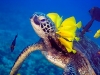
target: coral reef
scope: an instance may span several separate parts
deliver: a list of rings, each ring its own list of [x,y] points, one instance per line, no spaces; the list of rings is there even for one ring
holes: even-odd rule
[[[0,69],[1,67],[0,71],[0,75],[9,75],[9,73],[13,64],[14,63],[16,59],[19,54],[24,48],[25,47],[31,43],[34,42],[34,43],[36,42],[31,39],[27,39],[22,36],[19,34],[16,42],[15,50],[12,52],[10,50],[10,46],[13,39],[16,34],[17,33],[13,33],[10,31],[0,30]],[[52,64],[48,61],[46,59],[41,53],[40,51],[35,51],[37,52],[32,53],[26,60],[23,64],[20,70],[19,71],[20,74],[23,75],[61,75],[63,71],[61,71],[63,70],[59,68]]]

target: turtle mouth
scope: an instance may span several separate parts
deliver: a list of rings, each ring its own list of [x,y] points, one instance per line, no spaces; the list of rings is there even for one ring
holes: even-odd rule
[[[33,20],[36,25],[40,25],[40,22],[37,16],[34,16]]]

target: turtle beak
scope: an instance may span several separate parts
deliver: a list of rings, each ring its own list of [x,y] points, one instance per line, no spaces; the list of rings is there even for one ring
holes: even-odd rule
[[[38,15],[32,15],[30,18],[30,20],[34,22],[36,25],[40,25],[40,22],[37,16]]]
[[[38,25],[40,25],[40,22],[37,16],[35,15],[33,18],[34,23]]]

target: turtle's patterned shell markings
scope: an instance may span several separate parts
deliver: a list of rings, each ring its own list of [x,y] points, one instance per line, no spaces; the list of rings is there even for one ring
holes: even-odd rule
[[[66,51],[64,47],[65,46],[62,46],[57,38],[56,34],[55,33],[55,27],[53,22],[46,16],[44,15],[46,14],[40,13],[36,13],[34,14],[33,15],[30,20],[32,25],[34,29],[38,35],[39,36],[41,37],[41,40],[35,44],[32,45],[27,47],[27,48],[24,49],[18,57],[14,64],[10,73],[10,75],[15,75],[18,71],[21,65],[29,54],[37,50],[41,50],[42,54],[51,62],[56,65],[64,69],[67,65],[71,64],[73,65],[75,70],[74,73],[76,73],[76,75],[96,75],[90,64],[88,60],[80,50],[76,47],[73,48],[77,50],[77,53],[76,54],[64,52]],[[66,73],[63,74],[67,75],[71,72],[68,73],[66,70]]]

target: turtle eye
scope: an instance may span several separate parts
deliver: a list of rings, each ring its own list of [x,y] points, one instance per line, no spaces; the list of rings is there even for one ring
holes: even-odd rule
[[[42,19],[41,22],[44,22],[45,20],[46,19]]]

